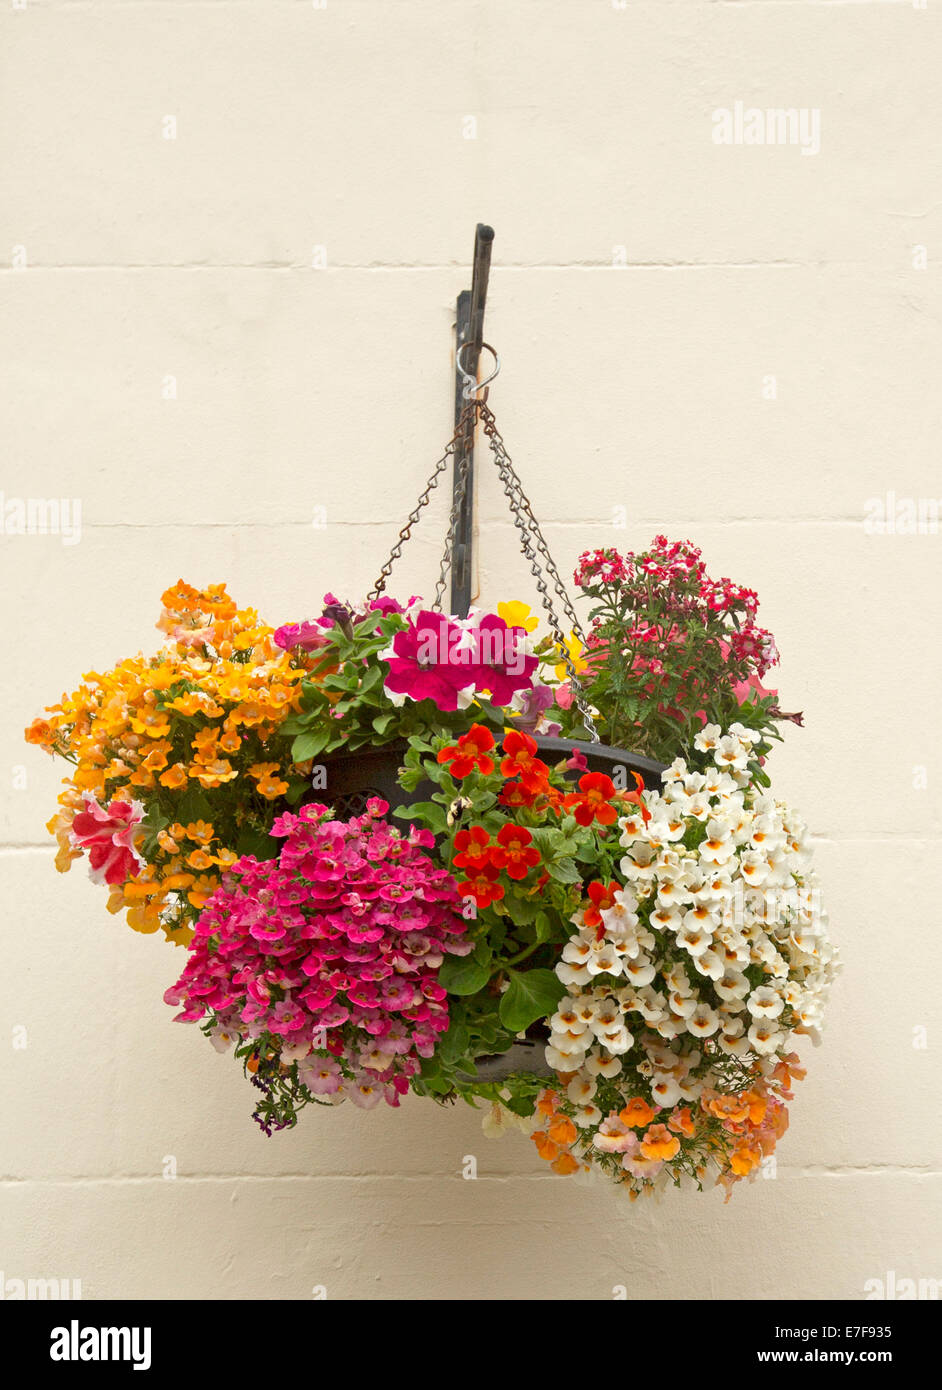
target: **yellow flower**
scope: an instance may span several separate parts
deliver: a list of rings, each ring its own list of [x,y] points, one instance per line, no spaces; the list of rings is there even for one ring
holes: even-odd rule
[[[301,684],[310,675],[314,659],[275,647],[272,628],[263,623],[254,609],[239,609],[221,584],[198,589],[181,581],[165,592],[159,628],[169,639],[156,655],[131,657],[106,670],[85,672],[81,685],[29,726],[26,740],[44,749],[63,753],[73,764],[58,800],[62,809],[48,824],[57,842],[56,867],[63,873],[82,853],[70,844],[70,820],[89,792],[101,799],[138,797],[146,807],[179,812],[187,788],[203,787],[214,809],[223,787],[232,787],[222,805],[263,796],[274,802],[288,790],[281,760],[287,756],[281,743],[259,754],[301,700]],[[185,816],[186,826],[174,822],[140,843],[148,863],[124,885],[114,885],[107,906],[112,913],[126,907],[129,925],[141,932],[163,931],[171,942],[184,945],[192,934],[190,923],[218,882],[218,873],[236,861],[234,829],[223,821],[214,829],[205,811],[205,821]],[[243,789],[239,780],[252,756],[272,760],[252,763],[252,779]],[[182,753],[181,735],[190,746]]]
[[[214,828],[212,824],[201,820],[188,824],[185,828],[186,837],[201,846],[207,845],[214,837]]]
[[[136,931],[146,934],[155,932],[161,924],[159,910],[154,904],[135,905],[127,910],[126,919],[129,925]]]
[[[584,646],[573,631],[566,643],[566,647],[569,659],[578,675],[588,669],[588,663],[580,658]],[[557,677],[561,682],[569,679],[569,672],[564,658],[555,666],[554,670]]]
[[[203,908],[207,899],[215,890],[219,882],[218,877],[202,874],[187,893],[187,898],[191,905],[199,910]]]
[[[532,614],[530,606],[520,601],[510,601],[497,604],[497,615],[502,618],[508,627],[521,627],[528,633],[534,632],[539,623],[538,617]]]
[[[225,759],[213,759],[202,764],[194,763],[189,770],[189,776],[196,779],[204,789],[211,789],[230,781],[238,776],[238,771]]]
[[[144,707],[137,716],[132,718],[131,725],[135,732],[139,734],[146,734],[152,738],[163,738],[170,730],[170,718],[163,710],[152,707]]]
[[[288,789],[288,784],[277,777],[279,770],[279,763],[257,763],[248,768],[249,775],[256,779],[258,792],[267,799],[275,799],[285,794]]]

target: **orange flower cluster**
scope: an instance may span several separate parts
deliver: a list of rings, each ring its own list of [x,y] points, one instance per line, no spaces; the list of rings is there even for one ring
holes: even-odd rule
[[[537,1101],[536,1110],[545,1128],[535,1129],[529,1137],[536,1146],[540,1158],[549,1163],[554,1172],[564,1177],[582,1171],[587,1171],[589,1166],[572,1150],[580,1134],[573,1121],[559,1110],[559,1098],[553,1090],[544,1090]]]
[[[71,823],[87,796],[106,804],[117,795],[141,803],[146,812],[137,848],[146,863],[123,884],[112,885],[109,911],[126,910],[130,926],[145,933],[163,928],[169,940],[186,945],[193,920],[217,885],[221,871],[242,853],[246,835],[265,836],[274,814],[273,803],[288,791],[291,738],[278,735],[279,726],[299,705],[300,681],[309,675],[310,660],[299,651],[283,652],[272,640],[273,630],[251,609],[239,609],[222,584],[199,590],[181,581],[165,592],[159,626],[169,640],[158,656],[129,658],[105,673],[88,672],[81,687],[31,724],[25,738],[75,764],[59,798],[60,809],[48,827],[59,843],[56,867],[65,872],[81,854],[70,834]]]
[[[705,1089],[700,1095],[700,1104],[704,1112],[721,1121],[724,1134],[730,1136],[731,1147],[716,1156],[723,1169],[718,1181],[729,1189],[736,1180],[747,1177],[760,1166],[762,1159],[772,1154],[778,1141],[787,1131],[789,1120],[788,1109],[784,1102],[792,1097],[791,1080],[804,1078],[805,1070],[799,1066],[797,1054],[792,1053],[777,1062],[770,1076],[748,1090],[733,1094],[720,1094]]]
[[[678,1173],[705,1179],[711,1159],[717,1185],[725,1187],[728,1199],[735,1182],[753,1175],[789,1127],[786,1101],[792,1099],[791,1081],[805,1076],[794,1052],[778,1062],[770,1073],[757,1076],[751,1088],[730,1094],[704,1087],[696,1103],[664,1108],[639,1095],[631,1096],[595,1131],[601,1115],[596,1106],[578,1104],[571,1093],[576,1074],[558,1073],[558,1089],[548,1088],[541,1093],[535,1109],[541,1125],[529,1135],[539,1154],[557,1174],[566,1176],[593,1167],[603,1150],[614,1160],[608,1171],[628,1188],[630,1199],[653,1193],[655,1177],[667,1178],[676,1159]]]

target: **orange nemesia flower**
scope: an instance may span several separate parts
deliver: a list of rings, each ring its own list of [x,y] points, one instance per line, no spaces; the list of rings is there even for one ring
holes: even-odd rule
[[[631,1127],[642,1128],[647,1125],[653,1120],[655,1112],[651,1106],[641,1097],[630,1098],[625,1106],[619,1113],[619,1117],[625,1125]]]

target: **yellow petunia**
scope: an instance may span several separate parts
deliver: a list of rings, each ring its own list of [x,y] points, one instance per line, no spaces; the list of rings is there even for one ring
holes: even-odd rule
[[[588,669],[588,663],[580,658],[584,646],[573,631],[566,643],[566,648],[569,659],[577,674],[580,674]],[[557,677],[561,682],[569,679],[569,672],[564,658],[553,668]]]
[[[539,623],[539,618],[533,614],[530,606],[520,601],[509,601],[498,604],[497,609],[498,616],[511,628],[515,627],[522,628],[528,633],[534,632]]]

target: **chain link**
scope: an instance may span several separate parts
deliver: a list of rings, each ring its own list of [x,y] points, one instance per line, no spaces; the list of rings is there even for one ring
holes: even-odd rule
[[[544,574],[549,576],[558,601],[576,636],[583,639],[583,632],[570,598],[496,424],[495,416],[487,404],[486,390],[483,396],[471,398],[464,406],[453,434],[391,551],[368,598],[373,601],[383,592],[391,571],[448,463],[474,428],[480,417],[521,542],[521,550],[528,561],[551,629],[569,678],[574,701],[582,717],[583,724],[592,742],[600,743],[600,737],[554,606]],[[433,605],[434,610],[441,611],[448,572],[451,568],[458,524],[466,492],[469,469],[469,456],[463,449],[459,454],[453,498]]]
[[[557,616],[532,540],[543,556],[567,616],[571,616],[574,630],[577,634],[581,631],[561,579],[547,550],[545,541],[521,486],[496,425],[496,419],[483,400],[479,405],[482,422],[520,537],[522,552],[529,561],[537,589],[569,678],[574,701],[582,717],[582,722],[593,743],[601,742],[594,719]]]
[[[457,458],[457,467],[452,504],[432,609],[441,613],[448,572],[451,568],[460,515],[466,494],[478,407],[482,402],[472,398],[463,407],[455,433],[457,438],[463,441],[469,437],[471,447],[461,450]]]
[[[416,506],[409,515],[406,524],[400,531],[397,540],[393,546],[376,582],[367,596],[367,601],[373,601],[382,594],[395,562],[400,558],[404,544],[410,539],[413,526],[416,524],[424,507],[428,504],[432,492],[437,485],[459,443],[460,433],[457,427],[455,433],[443,452],[418,499]]]

